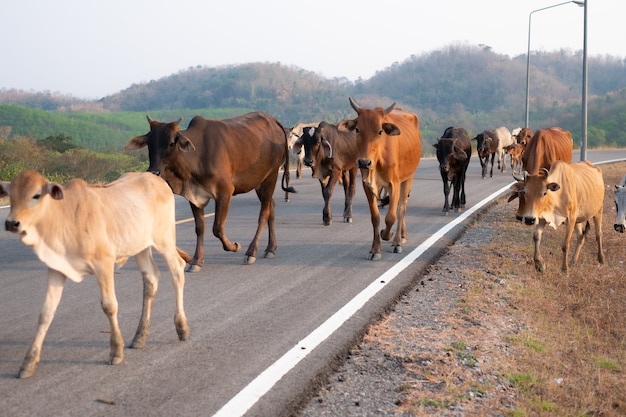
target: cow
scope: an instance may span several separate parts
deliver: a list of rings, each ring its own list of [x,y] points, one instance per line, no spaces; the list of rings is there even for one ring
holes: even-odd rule
[[[490,177],[493,177],[494,158],[499,154],[499,139],[492,131],[486,130],[471,139],[477,141],[477,152],[482,170],[482,178],[484,179],[486,176],[490,159],[491,164]],[[499,167],[500,163],[498,163]]]
[[[32,376],[39,361],[44,338],[53,319],[67,279],[79,284],[87,274],[94,274],[101,290],[101,306],[109,321],[111,331],[109,365],[122,363],[124,356],[124,343],[117,320],[118,304],[114,289],[115,264],[123,262],[130,256],[134,256],[143,278],[143,306],[140,321],[130,348],[142,348],[149,333],[151,311],[158,285],[159,271],[152,257],[151,247],[161,255],[171,273],[176,296],[175,325],[179,340],[184,341],[190,334],[183,306],[184,268],[189,256],[176,248],[175,209],[173,194],[164,180],[150,173],[128,173],[109,185],[88,185],[81,179],[71,180],[64,186],[49,181],[37,171],[24,171],[16,176],[12,182],[0,182],[0,197],[8,195],[10,200],[10,211],[5,222],[5,229],[19,235],[22,243],[31,247],[40,260],[47,265],[48,286],[35,338],[22,363],[18,377],[27,378]]]
[[[286,135],[283,127],[273,116],[260,112],[253,112],[232,118],[217,120],[195,116],[190,122],[186,130],[179,130],[181,119],[175,122],[166,123],[153,120],[147,115],[150,129],[149,133],[131,138],[124,147],[127,151],[148,147],[149,153],[149,171],[163,177],[175,193],[182,196],[189,201],[194,218],[197,238],[195,252],[187,271],[196,272],[201,270],[204,260],[204,234],[205,230],[204,209],[211,199],[215,199],[215,213],[212,232],[221,242],[225,251],[239,252],[241,244],[229,240],[225,232],[225,224],[232,196],[255,190],[261,204],[256,233],[247,250],[243,264],[255,263],[260,238],[266,222],[269,230],[268,243],[264,256],[273,259],[277,246],[274,224],[275,210],[273,195],[280,167],[285,167],[281,184],[283,191],[294,193],[293,187],[289,187],[289,155]]]
[[[568,273],[570,239],[576,230],[577,240],[571,264],[576,265],[589,228],[589,221],[593,220],[598,248],[597,258],[600,263],[604,263],[604,255],[602,245],[602,224],[604,189],[604,183],[601,170],[587,161],[571,164],[558,160],[553,162],[549,170],[542,168],[535,174],[527,173],[512,186],[519,192],[524,194],[526,203],[522,214],[525,225],[536,225],[533,237],[534,243],[534,260],[536,271],[544,272],[545,264],[540,252],[541,239],[545,226],[550,226],[556,229],[562,224],[566,224],[566,231],[562,248],[563,252],[562,271]]]
[[[288,136],[288,145],[289,149],[292,153],[296,155],[297,159],[296,164],[296,177],[301,179],[302,173],[304,154],[299,151],[294,151],[294,144],[301,136],[304,128],[317,127],[320,123],[316,122],[314,123],[299,123],[289,129]]]
[[[533,134],[532,130],[528,128],[525,127],[520,129],[516,136],[516,142],[518,143],[526,146],[532,140]]]
[[[615,186],[615,193],[616,215],[616,219],[614,223],[614,230],[621,233],[624,233],[626,229],[626,174],[622,179],[620,184]]]
[[[528,140],[528,134],[531,133],[530,129],[523,128],[517,138],[523,136],[523,143],[525,143],[524,151],[522,155],[522,169],[532,174],[536,174],[540,168],[549,169],[554,161],[560,160],[568,163],[572,161],[573,143],[570,132],[557,127],[552,127],[547,129],[539,129]],[[516,215],[517,220],[522,221],[522,214],[525,209],[525,197],[523,193],[519,193],[513,187],[513,191],[510,195],[508,201],[512,201],[516,198],[519,198],[519,203]]]
[[[514,143],[504,148],[505,154],[510,156],[511,166],[513,175],[520,174],[522,173],[522,158],[525,146],[520,143]]]
[[[494,135],[498,137],[498,167],[502,173],[506,172],[506,160],[505,153],[504,149],[508,146],[514,143],[514,139],[511,133],[508,128],[502,126],[493,130]]]
[[[406,242],[407,232],[405,221],[406,205],[410,193],[414,175],[421,159],[421,137],[418,115],[395,108],[395,102],[386,108],[380,107],[370,109],[359,107],[350,96],[349,102],[357,114],[355,119],[344,120],[338,124],[339,129],[357,132],[357,165],[361,173],[363,186],[369,205],[373,230],[373,240],[369,256],[370,260],[381,260],[381,238],[388,241],[393,237],[392,247],[394,253],[402,253],[402,244]],[[385,228],[378,232],[380,221],[380,214],[378,206],[378,198],[382,188],[387,190],[389,197],[389,205],[385,220]],[[395,236],[391,230],[397,219],[397,226]]]
[[[352,223],[352,203],[356,190],[357,164],[356,166],[357,152],[356,136],[354,132],[339,131],[337,126],[323,121],[316,127],[309,127],[304,129],[301,136],[294,144],[294,151],[304,154],[303,163],[312,169],[312,177],[318,179],[321,185],[324,202],[323,215],[323,223],[327,226],[332,223],[332,212],[330,201],[335,185],[339,179],[344,187],[345,200],[343,217],[345,222]],[[304,147],[304,152],[300,151]]]
[[[463,127],[448,127],[442,136],[433,146],[435,147],[444,189],[444,201],[443,214],[448,215],[450,208],[455,209],[456,212],[465,207],[466,200],[465,189],[465,184],[466,172],[470,161],[472,150],[468,133]],[[451,185],[453,190],[452,204],[449,206],[449,196]]]

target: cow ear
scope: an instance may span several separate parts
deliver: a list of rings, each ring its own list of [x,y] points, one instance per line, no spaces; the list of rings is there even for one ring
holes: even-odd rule
[[[560,185],[556,183],[552,182],[548,184],[547,185],[547,189],[551,191],[558,191],[560,189]]]
[[[509,196],[507,202],[510,202],[514,200],[519,197],[519,193],[517,192],[512,192]]]
[[[323,140],[321,143],[323,149],[327,158],[330,159],[333,157],[332,148],[331,144],[326,140]]]
[[[393,136],[400,135],[400,130],[395,124],[389,123],[383,123],[383,129],[388,136]]]
[[[438,149],[438,145],[440,145],[438,143],[435,143],[431,145],[436,149]]]
[[[341,131],[354,131],[356,127],[356,119],[351,119],[349,120],[345,120],[341,121],[338,125],[338,130]]]
[[[3,182],[0,182],[0,197],[4,197],[8,195],[10,190],[10,182],[5,181],[1,181]]]
[[[176,140],[177,138],[177,144],[180,149],[185,152],[194,151],[196,149],[192,142],[185,136],[180,133],[177,133]]]
[[[59,184],[55,183],[50,183],[46,184],[46,191],[53,199],[57,200],[61,200],[64,196],[62,187]]]
[[[135,150],[140,149],[146,146],[147,144],[147,135],[140,135],[142,136],[137,136],[131,139],[124,145],[124,149],[127,150]]]

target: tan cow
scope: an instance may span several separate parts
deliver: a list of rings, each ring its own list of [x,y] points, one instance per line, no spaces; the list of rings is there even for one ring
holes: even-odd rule
[[[602,224],[604,189],[604,183],[601,170],[587,161],[573,164],[569,164],[562,161],[555,161],[551,166],[549,171],[542,167],[537,174],[527,174],[523,180],[519,180],[511,188],[525,195],[525,202],[523,217],[526,225],[537,225],[533,237],[535,246],[534,251],[534,260],[536,269],[540,272],[545,271],[545,265],[540,252],[540,244],[544,228],[547,224],[555,229],[562,224],[566,224],[566,233],[562,248],[563,252],[562,271],[568,272],[568,258],[571,237],[575,229],[578,237],[572,261],[573,266],[577,262],[589,228],[589,220],[593,220],[595,229],[598,248],[598,261],[603,264],[604,258],[602,243]]]
[[[18,234],[25,245],[31,246],[34,252],[48,267],[48,286],[35,338],[24,359],[18,377],[25,378],[32,376],[39,361],[44,338],[53,319],[67,279],[79,283],[87,273],[95,275],[101,291],[101,304],[111,326],[109,364],[120,364],[124,357],[124,344],[117,318],[118,304],[114,290],[114,271],[116,262],[123,262],[128,256],[134,256],[143,278],[143,306],[141,318],[130,348],[142,348],[149,333],[151,311],[158,284],[159,272],[151,254],[151,247],[161,254],[171,273],[176,296],[175,326],[180,340],[186,340],[190,333],[183,307],[184,269],[187,255],[176,249],[175,211],[174,198],[170,188],[164,180],[151,173],[128,173],[113,183],[101,186],[89,185],[78,179],[70,181],[64,186],[50,182],[36,171],[23,171],[10,182],[0,182],[0,196],[9,195],[11,208],[5,223],[6,230]]]
[[[395,253],[402,253],[402,244],[406,242],[407,232],[405,221],[406,206],[415,173],[421,159],[421,136],[418,115],[397,109],[394,110],[395,103],[385,109],[381,107],[370,109],[360,107],[350,98],[350,104],[358,115],[356,119],[342,121],[339,125],[340,130],[356,131],[357,139],[357,164],[361,172],[363,185],[369,203],[373,232],[373,242],[370,251],[370,260],[381,260],[381,238],[388,241],[393,237],[392,247]],[[386,189],[389,196],[389,206],[385,221],[385,228],[378,232],[380,221],[380,214],[378,206],[378,198],[382,189]],[[395,238],[391,230],[397,218],[397,226]]]

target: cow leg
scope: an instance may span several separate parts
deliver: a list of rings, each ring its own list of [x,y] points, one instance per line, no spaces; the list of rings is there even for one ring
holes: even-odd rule
[[[479,155],[479,161],[481,165],[481,177],[483,180],[486,176],[486,174],[488,166],[488,155],[483,162],[483,158]]]
[[[260,240],[265,224],[268,224],[268,244],[264,254],[264,258],[274,258],[277,247],[277,243],[274,224],[275,218],[275,204],[272,196],[275,186],[276,178],[268,178],[256,191],[258,197],[261,203],[261,208],[259,214],[257,230],[254,237],[249,246],[244,259],[244,263],[249,265],[255,263],[258,248]]]
[[[400,188],[400,194],[398,206],[397,225],[396,233],[392,245],[394,253],[402,253],[402,245],[407,241],[407,230],[405,221],[406,207],[412,184],[413,178],[411,178],[401,183]]]
[[[191,203],[190,204],[191,210],[193,215],[195,224],[196,242],[196,247],[194,255],[187,269],[188,272],[198,272],[202,269],[204,253],[204,238],[205,228],[204,207],[198,207]]]
[[[543,231],[546,223],[542,220],[540,220],[538,225],[537,225],[533,234],[534,248],[534,259],[535,267],[537,271],[543,273],[545,269],[544,261],[540,253],[540,248]]]
[[[452,191],[453,195],[451,208],[452,208],[457,212],[458,212],[461,204],[460,203],[460,191],[459,182],[460,182],[459,178],[460,174],[458,174],[458,173],[454,175],[452,182]]]
[[[322,195],[324,200],[323,217],[323,222],[325,226],[332,224],[332,210],[330,202],[335,186],[340,174],[337,170],[332,170],[329,180],[325,184],[320,180],[322,191]],[[344,189],[346,188],[345,182],[343,185]]]
[[[466,174],[465,170],[463,170],[459,175],[459,182],[460,192],[459,199],[460,205],[459,203],[459,208],[464,209],[466,204],[465,184]]]
[[[225,224],[230,205],[231,200],[234,188],[231,184],[226,187],[222,187],[218,194],[219,197],[215,199],[215,216],[212,229],[214,236],[222,242],[223,248],[225,251],[236,252],[240,251],[241,245],[237,242],[233,242],[228,239],[225,232]]]
[[[448,214],[450,208],[449,204],[450,182],[449,184],[447,172],[443,171],[445,170],[440,170],[440,172],[442,179],[443,183],[444,203],[443,210],[442,210],[444,215]],[[454,200],[453,203],[454,205]]]
[[[382,259],[381,250],[381,243],[378,231],[380,223],[380,214],[377,202],[377,197],[371,187],[367,185],[363,181],[363,186],[367,199],[370,210],[371,220],[373,231],[373,239],[371,248],[369,252],[369,259],[375,261]],[[367,175],[363,176],[367,178]]]
[[[37,331],[34,340],[25,357],[18,373],[18,378],[28,378],[33,375],[36,367],[40,360],[41,349],[48,329],[53,319],[61,298],[66,278],[64,275],[57,271],[48,268],[48,284],[44,304],[40,313]]]
[[[343,184],[345,196],[344,212],[343,216],[346,223],[352,223],[353,214],[352,213],[352,204],[356,191],[356,178],[357,172],[356,167],[348,171],[344,171],[343,176]]]
[[[124,358],[124,344],[117,317],[118,309],[118,304],[115,293],[114,280],[114,261],[109,262],[105,258],[99,265],[95,273],[101,293],[101,306],[109,321],[111,334],[110,339],[110,350],[109,365],[115,365],[120,364]]]
[[[583,223],[577,223],[574,228],[577,236],[576,245],[574,251],[574,255],[572,259],[571,265],[575,265],[578,261],[581,250],[585,243],[587,234],[589,230],[590,226],[589,221],[585,222],[583,228]]]
[[[154,247],[162,256],[170,272],[175,295],[176,309],[174,319],[175,327],[180,341],[184,341],[188,339],[189,335],[189,328],[184,310],[184,290],[185,280],[184,267],[185,263],[178,253],[174,243],[176,238],[163,242],[163,246]]]
[[[494,177],[493,176],[494,165],[495,153],[492,153],[491,158],[491,164],[490,177]]]
[[[136,349],[143,348],[146,340],[150,332],[150,320],[152,308],[158,287],[158,282],[160,274],[150,252],[150,247],[135,256],[136,262],[142,274],[143,282],[143,300],[141,317],[134,338],[130,345],[131,348]]]

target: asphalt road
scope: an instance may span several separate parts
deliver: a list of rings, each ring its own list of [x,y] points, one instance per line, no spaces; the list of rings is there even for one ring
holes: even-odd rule
[[[305,170],[305,178],[291,180],[298,192],[286,203],[279,188],[275,194],[278,247],[275,259],[259,258],[255,265],[243,265],[243,253],[224,252],[219,241],[210,234],[205,237],[206,261],[202,272],[186,275],[185,308],[191,330],[190,340],[179,342],[173,325],[174,299],[168,273],[156,256],[163,275],[152,315],[152,331],[143,350],[126,349],[123,365],[107,366],[109,347],[108,323],[100,307],[98,286],[92,276],[80,284],[67,283],[58,311],[45,340],[40,363],[32,379],[20,380],[14,378],[34,335],[45,292],[45,267],[13,233],[0,233],[0,416],[134,416],[171,415],[202,416],[221,415],[278,416],[293,405],[317,377],[327,371],[333,360],[404,290],[419,281],[421,270],[473,220],[474,214],[459,222],[460,213],[442,216],[443,192],[435,159],[423,159],[417,171],[407,213],[408,241],[402,254],[391,253],[385,241],[382,261],[368,261],[372,230],[362,186],[358,183],[352,224],[342,223],[343,189],[338,187],[333,198],[334,223],[326,228],[322,223],[322,200],[319,183]],[[116,276],[116,291],[120,305],[119,322],[127,344],[135,333],[141,310],[142,284],[140,275],[132,259]],[[234,197],[226,226],[228,236],[246,248],[255,231],[259,206],[255,193]],[[494,174],[494,178],[481,179],[479,161],[474,154],[468,171],[466,212],[513,181],[510,172]],[[188,202],[177,197],[178,246],[192,254],[196,243]],[[592,162],[625,158],[626,151],[592,152],[587,153]],[[361,297],[360,305],[338,323],[333,318],[356,297]],[[458,223],[438,240],[431,237],[455,218]],[[417,254],[415,250],[426,241],[435,241],[433,247]],[[268,241],[266,230],[260,244],[260,254]],[[0,207],[0,219],[6,218],[9,209]],[[360,293],[376,287],[364,300]],[[334,328],[323,327],[334,321]]]

